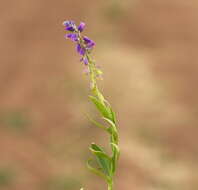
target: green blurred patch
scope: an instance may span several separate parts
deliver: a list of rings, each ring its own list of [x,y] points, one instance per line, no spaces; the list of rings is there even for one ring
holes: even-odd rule
[[[11,170],[4,168],[0,168],[0,188],[3,187],[8,186],[12,183],[13,179],[13,172],[11,172]]]
[[[174,190],[178,189],[176,184],[172,184],[172,182],[168,181],[157,181],[153,183],[152,186],[154,188],[160,190]],[[180,190],[182,189],[180,188],[179,188]]]
[[[1,113],[0,116],[0,122],[1,126],[4,126],[12,129],[19,130],[25,130],[30,123],[30,121],[25,113],[20,111],[9,111],[11,112]]]
[[[161,144],[161,140],[162,140],[159,134],[157,134],[157,133],[154,129],[145,127],[140,127],[136,129],[136,133],[140,140],[145,143],[149,145],[156,146],[162,145]]]
[[[70,177],[64,177],[60,176],[62,177],[58,177],[51,179],[50,179],[47,181],[45,183],[42,188],[42,189],[53,190],[73,190],[80,189],[81,187],[81,182],[78,178]]]
[[[114,0],[112,1],[111,1],[107,4],[105,9],[104,12],[105,16],[111,20],[116,20],[121,19],[124,14],[124,11],[122,6],[120,2],[121,1]]]

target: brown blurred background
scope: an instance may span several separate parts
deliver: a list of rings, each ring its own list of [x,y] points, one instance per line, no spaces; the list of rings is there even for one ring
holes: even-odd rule
[[[83,68],[71,42],[64,39],[63,21],[71,19],[78,22],[83,21],[87,24],[85,33],[97,43],[94,52],[94,56],[104,73],[104,80],[100,82],[102,90],[115,109],[117,113],[120,126],[121,158],[116,179],[115,190],[198,190],[198,149],[197,145],[198,133],[198,101],[197,97],[198,93],[197,85],[198,79],[198,0],[192,0],[106,0],[96,1],[86,0],[82,1],[70,0],[49,1],[45,0],[16,0],[11,1],[1,0],[0,13],[0,126],[0,190],[78,190],[83,186],[87,190],[101,190],[106,188],[105,183],[86,170],[85,161],[90,155],[88,148],[89,144],[93,141],[106,147],[107,141],[107,136],[97,128],[91,126],[83,114],[86,112],[96,114],[94,109],[88,101],[89,86],[87,77],[82,74]]]

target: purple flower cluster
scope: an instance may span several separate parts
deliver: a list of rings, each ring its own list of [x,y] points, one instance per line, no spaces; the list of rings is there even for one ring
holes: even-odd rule
[[[88,64],[87,54],[92,50],[95,45],[95,41],[94,43],[92,40],[85,36],[81,36],[81,31],[82,33],[85,27],[85,23],[83,22],[81,22],[78,28],[74,22],[75,21],[64,21],[63,24],[65,26],[65,30],[70,32],[70,33],[65,35],[65,38],[68,39],[69,39],[76,43],[76,51],[83,57],[79,60],[82,62],[86,65]]]

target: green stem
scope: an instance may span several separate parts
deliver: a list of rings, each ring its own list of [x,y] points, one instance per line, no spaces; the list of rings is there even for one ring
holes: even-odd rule
[[[113,190],[113,182],[112,181],[108,183],[108,190]]]
[[[86,56],[88,60],[89,64],[88,65],[90,72],[91,89],[92,88],[91,90],[93,94],[94,95],[99,99],[102,104],[104,104],[104,98],[102,94],[100,92],[97,85],[97,80],[96,71],[96,67],[94,62],[88,53],[87,52]]]
[[[98,70],[95,64],[95,62],[90,55],[89,51],[87,49],[84,56],[87,58],[88,62],[88,66],[90,74],[91,90],[93,96],[97,98],[100,103],[104,105],[105,109],[106,108],[108,107],[110,109],[110,106],[107,102],[98,88],[97,84]],[[113,145],[112,148],[113,156],[111,161],[112,167],[112,172],[111,176],[108,176],[108,181],[107,179],[108,186],[108,190],[113,190],[113,176],[115,172],[115,166],[117,161],[118,155],[117,151]],[[112,132],[110,140],[110,143],[115,143],[113,144],[118,145],[118,139],[117,135],[115,138],[115,134],[117,134],[117,131],[114,131],[114,135],[113,132]],[[80,33],[78,33],[80,40],[80,44],[84,47],[85,45]],[[116,128],[114,125],[116,125],[114,120],[111,120],[113,126]],[[112,130],[117,130],[113,128]],[[110,110],[108,111],[110,112]]]

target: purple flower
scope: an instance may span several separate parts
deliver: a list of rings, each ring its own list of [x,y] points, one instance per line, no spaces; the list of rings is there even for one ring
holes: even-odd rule
[[[89,45],[88,43],[86,47],[89,49],[93,48],[94,45],[95,47],[95,42],[92,41],[91,43],[90,41]]]
[[[83,39],[86,45],[87,44],[91,42],[91,41],[88,37],[84,36]]]
[[[64,20],[63,25],[67,27],[71,25],[74,25],[75,24],[74,21],[67,21],[69,20],[65,21]]]
[[[86,51],[87,50],[88,50],[92,49],[95,44],[94,42],[87,37],[83,37],[85,47],[78,43],[77,46],[76,51],[77,49],[77,52],[81,55],[85,55]],[[86,62],[88,63],[87,60]]]
[[[79,44],[78,43],[76,49],[79,54],[81,55],[85,55],[86,49]]]
[[[74,32],[76,29],[77,28],[74,22],[75,21],[64,21],[63,24],[65,26],[65,30]]]
[[[89,65],[87,64],[89,63],[87,58],[84,58],[83,61],[85,65]]]
[[[78,27],[78,31],[82,32],[83,31],[85,27],[85,23],[83,22],[82,21]]]
[[[84,43],[85,47],[78,43],[77,46],[77,52],[81,55],[85,55],[86,51],[87,50],[91,50],[95,44],[93,41],[86,37],[82,38],[84,39]]]
[[[70,39],[75,42],[79,41],[78,40],[78,35],[74,33],[69,33],[71,34],[67,34],[66,33],[65,38]]]
[[[80,62],[82,62],[86,65],[88,65],[88,59],[85,57],[84,57],[80,59]]]
[[[95,42],[88,38],[89,37],[84,36],[83,39],[87,49],[89,49],[93,48],[94,45],[95,47]]]

